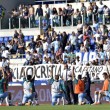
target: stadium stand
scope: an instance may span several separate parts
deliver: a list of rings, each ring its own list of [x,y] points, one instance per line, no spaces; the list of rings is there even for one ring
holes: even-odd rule
[[[21,72],[19,77],[22,77],[21,73],[24,72],[23,67],[27,68],[29,66],[35,69],[37,69],[33,66],[44,65],[53,65],[58,64],[56,65],[65,64],[72,65],[80,67],[81,65],[82,69],[84,66],[88,67],[97,66],[102,66],[102,65],[108,69],[107,65],[110,65],[110,9],[109,7],[110,1],[82,2],[85,0],[81,0],[81,2],[69,3],[57,4],[49,4],[29,5],[21,4],[13,9],[12,10],[9,19],[8,25],[9,29],[0,30],[0,67],[4,68],[12,74],[14,74],[10,71],[10,67],[18,66],[16,71],[20,71]],[[44,70],[45,67],[40,67],[43,74],[45,77],[50,77],[45,75]],[[12,83],[12,76],[10,76],[11,81]],[[94,77],[97,77],[98,72]],[[99,78],[95,78],[96,81]],[[91,73],[91,77],[92,75],[94,73]],[[102,73],[101,76],[102,79]]]

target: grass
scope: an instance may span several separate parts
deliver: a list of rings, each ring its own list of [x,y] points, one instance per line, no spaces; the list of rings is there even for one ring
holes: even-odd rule
[[[101,105],[93,105],[95,106],[91,105],[85,105],[81,106],[75,105],[68,105],[62,106],[64,105],[56,106],[47,105],[33,106],[17,106],[5,107],[7,106],[3,107],[4,106],[0,107],[0,110],[110,110],[110,104],[103,104]]]

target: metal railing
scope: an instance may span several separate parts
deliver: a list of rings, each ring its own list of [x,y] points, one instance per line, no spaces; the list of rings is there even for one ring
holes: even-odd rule
[[[34,28],[32,27],[43,28],[47,26],[47,25],[51,25],[51,27],[60,26],[58,27],[69,26],[75,26],[76,23],[77,25],[77,20],[78,22],[77,18],[74,17],[76,16],[71,16],[71,20],[66,19],[66,25],[64,25],[64,17],[62,16],[56,16],[54,17],[50,17],[52,18],[48,19],[45,17],[38,17],[33,21],[30,19],[32,18],[28,18],[28,20],[27,24],[24,25],[27,25],[27,28]],[[102,18],[99,18],[98,16],[99,22],[101,22],[102,24],[106,24],[105,20],[106,22],[106,16],[103,14]],[[22,18],[18,18],[18,28],[22,28],[23,23],[22,19],[23,20]],[[84,22],[89,23],[88,19],[87,17],[85,21],[83,14],[80,18],[82,19],[80,19],[82,22],[82,24],[86,23]],[[14,28],[12,26],[12,22],[13,18],[9,18],[9,29],[10,29]],[[92,22],[91,20],[92,24],[93,24],[95,20],[94,17],[94,15],[92,15]],[[33,25],[32,23],[33,23],[35,24]],[[110,19],[109,17],[108,19]]]
[[[59,16],[51,17],[48,19],[45,17],[35,17],[35,18],[33,21],[30,17],[27,19],[23,19],[20,17],[15,18],[17,19],[11,18],[9,18],[9,20],[8,25],[9,29],[17,28],[21,29],[22,28],[35,28],[44,29],[48,27],[49,24],[51,27],[56,27],[71,26],[76,26],[77,24],[78,19],[74,17],[76,16],[72,15],[70,20],[66,19],[66,26],[64,23],[64,18],[63,16]],[[102,14],[100,18],[98,15],[98,19],[99,23],[104,24],[110,24],[110,15],[107,16],[103,14],[103,16]],[[86,23],[84,22],[89,23],[87,16],[86,18],[86,22],[85,20],[83,14],[80,18],[80,19],[82,22],[82,24]],[[92,20],[90,24],[92,25],[93,24],[95,20],[94,16],[96,15],[92,14]],[[2,23],[2,19],[0,19],[0,29],[2,29],[1,25]],[[16,25],[16,27],[14,27],[13,23],[17,24]],[[12,21],[15,20],[14,22]]]

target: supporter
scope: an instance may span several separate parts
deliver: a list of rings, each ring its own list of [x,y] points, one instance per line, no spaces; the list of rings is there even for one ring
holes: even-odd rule
[[[64,69],[62,74],[62,78],[64,81],[64,85],[66,90],[66,94],[64,95],[66,95],[66,99],[68,103],[68,104],[72,104],[71,99],[72,97],[74,105],[76,102],[75,98],[74,100],[74,95],[73,86],[72,79],[73,69],[72,71],[70,70],[69,69],[67,64],[64,64]],[[71,92],[71,96],[70,98],[70,94]]]
[[[11,16],[12,24],[12,28],[17,28],[18,26],[18,21],[19,11],[18,13],[17,9],[12,9]]]
[[[7,43],[6,47],[9,49],[9,52],[13,51],[12,50],[12,44],[10,39]]]
[[[48,29],[50,25],[49,20],[51,13],[51,11],[48,4],[46,4],[45,7],[45,17],[47,21],[46,31],[47,29],[48,31]]]
[[[76,10],[73,15],[74,15],[74,19],[73,23],[76,23],[73,25],[77,25],[77,24],[79,20],[82,21],[81,11],[80,13],[79,9],[76,9]]]
[[[42,5],[41,6],[40,4],[36,10],[36,15],[38,15],[38,17],[42,17],[43,16],[43,12]]]
[[[80,47],[80,52],[85,52],[85,47],[83,43],[82,43]]]
[[[96,21],[94,21],[93,26],[97,32],[98,28],[99,30],[99,23]]]
[[[75,32],[72,32],[72,34],[70,34],[69,39],[70,42],[73,47],[73,51],[75,49],[76,41],[75,43],[76,39]]]
[[[58,14],[60,22],[60,27],[61,25],[61,17],[63,14],[62,8],[59,8],[58,10]]]
[[[109,23],[109,10],[110,12],[109,8],[105,5],[104,4],[103,13],[105,18],[105,22],[108,23]]]
[[[29,42],[30,48],[31,49],[33,49],[34,51],[36,43],[34,40],[34,38],[32,38],[30,44]]]
[[[2,66],[3,68],[8,67],[9,67],[9,60],[7,58],[3,57],[2,58]]]
[[[63,26],[66,26],[67,15],[67,11],[65,7],[64,7],[62,11],[63,21]]]
[[[91,24],[92,23],[92,19],[93,9],[92,3],[91,2],[88,8],[87,15],[88,13],[88,23]]]
[[[64,89],[64,85],[59,79],[59,75],[55,75],[55,79],[53,76],[52,69],[51,71],[51,76],[50,74],[51,79],[49,81],[50,85],[51,83],[51,87],[52,101],[52,102],[53,107],[56,103],[57,105],[57,101],[60,97],[61,98],[63,99],[63,106],[65,104],[64,100],[64,92],[63,94]]]
[[[59,43],[58,38],[56,38],[56,40],[52,42],[52,46],[54,47],[54,53],[56,53],[59,49],[60,45],[60,41]]]
[[[77,26],[77,30],[81,35],[83,32],[83,25],[79,19]]]
[[[8,98],[7,97],[8,97],[8,93],[4,91],[3,83],[4,83],[5,74],[2,67],[1,69],[0,67],[0,69],[2,72],[1,73],[3,74],[0,74],[0,105],[2,105],[3,100],[6,98],[7,98],[6,103],[7,106],[9,106]]]
[[[18,53],[22,55],[23,54],[25,54],[25,44],[23,40],[24,39],[19,38],[18,45]]]
[[[94,21],[98,21],[98,5],[97,7],[96,2],[93,2],[93,11],[94,17]]]
[[[68,9],[67,7],[67,21],[65,21],[68,22],[68,25],[67,24],[67,22],[66,25],[69,26],[69,24],[70,26],[72,21],[71,17],[74,12],[74,8],[73,10],[72,5],[69,5]]]
[[[100,104],[101,104],[101,99],[103,96],[107,96],[108,91],[107,93],[109,84],[108,77],[107,73],[103,73],[104,81],[103,87],[102,90],[98,91],[95,91],[94,94],[95,101],[93,105]]]
[[[34,13],[35,11],[33,6],[31,5],[29,5],[29,15],[31,22],[31,27],[34,27],[35,25],[35,18]]]
[[[99,22],[102,23],[103,16],[103,12],[104,6],[102,2],[103,1],[100,1],[100,5],[98,5],[98,10],[99,18]]]
[[[10,52],[9,53],[9,48],[7,46],[6,49],[3,51],[2,56],[2,57],[9,58]]]
[[[91,92],[90,94],[91,90],[90,91],[91,84],[91,80],[88,72],[87,71],[86,76],[84,79],[85,85],[84,94],[84,98],[87,99],[88,103],[91,104],[93,103],[93,101],[91,97]],[[92,80],[93,80],[93,79],[92,78]]]
[[[18,49],[18,40],[17,39],[13,39],[12,42],[12,47],[11,54],[16,54]]]
[[[25,40],[24,39],[24,35],[21,29],[19,30],[19,34],[18,39],[20,35],[21,39]]]
[[[32,88],[31,75],[28,75],[27,78],[27,80],[24,78],[23,88],[24,92],[22,103],[22,105],[31,105],[32,101],[33,101]],[[30,99],[30,100],[29,101],[29,99]]]
[[[75,77],[75,74],[74,76],[74,80],[75,88],[74,93],[78,95],[78,105],[83,105],[84,103],[83,104],[84,92],[84,81],[82,80],[82,76],[80,75],[78,75],[78,81]]]
[[[19,33],[18,33],[16,29],[14,33],[14,38],[18,38]]]
[[[81,3],[81,11],[83,15],[84,13],[85,10],[86,12],[86,8],[84,4],[84,3]]]
[[[25,61],[24,65],[29,65],[29,62],[32,58],[31,52],[28,51],[26,55],[26,63]]]

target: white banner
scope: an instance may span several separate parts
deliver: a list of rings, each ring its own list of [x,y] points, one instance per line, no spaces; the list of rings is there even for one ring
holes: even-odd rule
[[[27,74],[32,74],[33,77],[35,77],[35,80],[46,80],[50,78],[50,72],[52,67],[53,69],[53,76],[55,76],[55,74],[59,74],[60,76],[61,77],[63,73],[64,66],[59,64],[39,64],[41,65],[29,66],[19,66],[11,67],[12,71],[13,69],[14,77],[16,77],[12,80],[15,82],[18,80],[19,81],[23,81],[23,76],[25,76],[26,78]],[[96,79],[100,78],[98,79],[103,80],[103,75],[102,77],[103,72],[105,72],[109,71],[109,66],[74,66],[75,70],[74,68],[74,72],[76,76],[76,79],[78,75],[81,74],[82,74],[83,78],[85,75],[86,71],[88,71],[92,79],[94,78],[94,79],[98,78]],[[73,68],[73,64],[72,67],[70,64],[69,67],[70,69]]]

